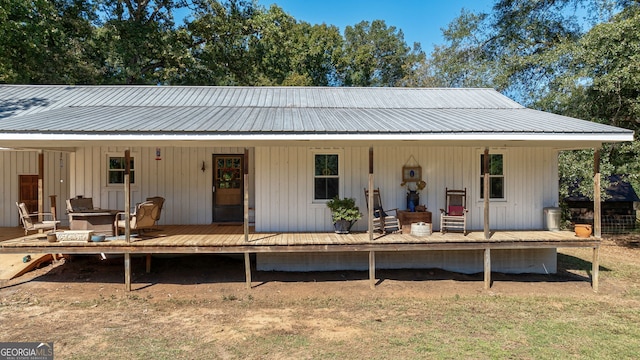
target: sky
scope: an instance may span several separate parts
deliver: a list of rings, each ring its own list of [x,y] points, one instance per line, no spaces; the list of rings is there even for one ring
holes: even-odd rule
[[[315,24],[325,24],[338,26],[342,34],[346,26],[352,26],[362,21],[384,20],[388,27],[393,26],[403,31],[407,45],[412,46],[414,42],[420,42],[422,48],[427,54],[431,52],[435,44],[443,44],[441,28],[446,28],[451,21],[460,14],[463,8],[469,11],[476,12],[481,11],[490,12],[495,0],[259,0],[259,4],[268,8],[274,3],[297,20]]]

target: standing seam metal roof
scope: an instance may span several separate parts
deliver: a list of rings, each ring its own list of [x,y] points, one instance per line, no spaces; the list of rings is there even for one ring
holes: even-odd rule
[[[527,109],[492,89],[362,88],[298,87],[173,87],[151,86],[52,86],[0,85],[0,132],[11,133],[49,132],[54,133],[230,133],[239,134],[294,133],[395,134],[408,133],[494,133],[632,134],[632,131],[558,115]]]

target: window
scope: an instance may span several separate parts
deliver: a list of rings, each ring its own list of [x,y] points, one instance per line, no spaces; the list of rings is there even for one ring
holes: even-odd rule
[[[504,161],[503,154],[489,154],[489,183],[490,199],[505,199],[504,188],[504,167],[503,165]],[[481,154],[480,159],[480,196],[483,200],[485,191],[484,186],[484,175],[483,170],[484,158],[484,154]]]
[[[314,154],[314,200],[329,200],[339,195],[339,158],[337,154]]]
[[[108,185],[124,184],[125,162],[125,157],[108,156]],[[132,156],[130,159],[130,182],[131,184],[135,183],[134,158]]]

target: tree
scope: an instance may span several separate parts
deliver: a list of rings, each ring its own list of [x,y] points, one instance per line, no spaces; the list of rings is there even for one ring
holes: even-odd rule
[[[87,0],[57,0],[53,1],[39,0],[30,1],[24,0],[0,0],[0,82],[17,83],[93,83],[100,75],[99,67],[93,59],[92,53],[85,51],[85,45],[91,38],[93,29],[90,22],[95,18],[94,6]]]
[[[105,15],[102,31],[98,32],[96,42],[103,45],[98,51],[102,54],[107,82],[112,83],[141,84],[153,84],[166,83],[183,63],[184,58],[187,54],[185,46],[179,42],[181,32],[174,30],[173,9],[188,6],[187,0],[148,0],[144,1],[128,0],[97,0],[101,5],[101,13]]]
[[[402,31],[393,27],[387,27],[383,20],[375,20],[371,22],[363,21],[353,26],[346,26],[344,34],[344,49],[338,67],[341,84],[348,86],[396,86],[401,85],[407,71],[418,66],[424,55],[418,43],[414,44],[413,50],[407,46]]]

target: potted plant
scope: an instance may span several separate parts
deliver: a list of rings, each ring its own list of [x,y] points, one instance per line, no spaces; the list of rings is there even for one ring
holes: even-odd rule
[[[327,206],[330,210],[332,215],[332,220],[334,224],[335,232],[341,234],[349,233],[350,229],[354,223],[362,217],[361,213],[355,203],[355,199],[351,198],[340,198],[337,196],[327,202]]]

